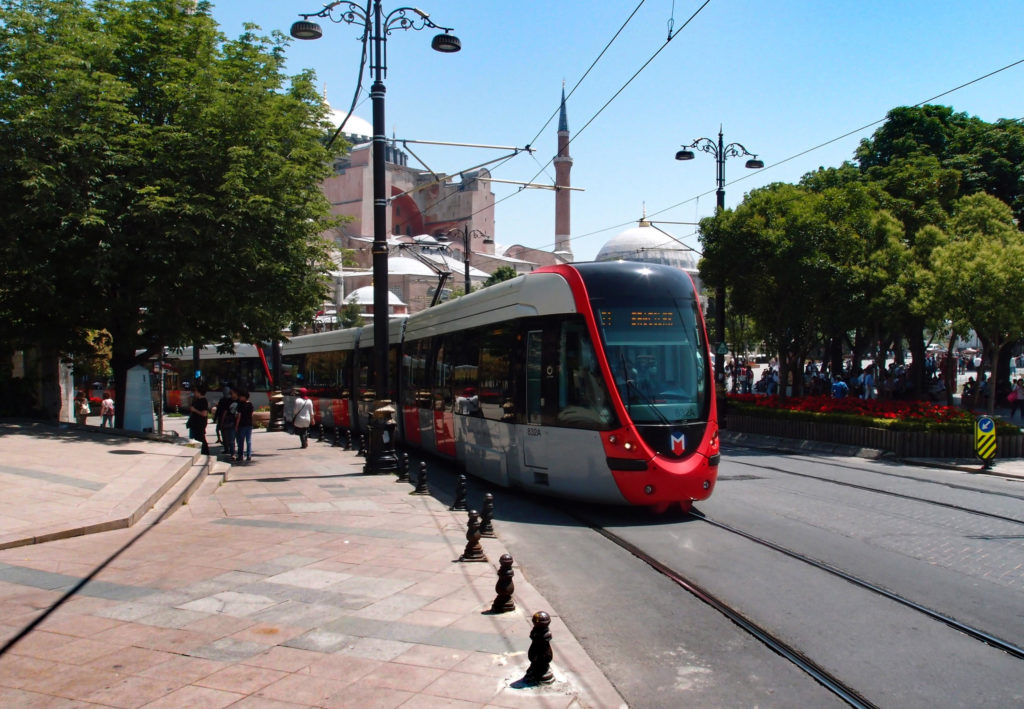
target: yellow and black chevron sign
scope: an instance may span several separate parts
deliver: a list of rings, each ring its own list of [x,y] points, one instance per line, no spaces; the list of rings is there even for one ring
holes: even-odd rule
[[[994,420],[988,416],[981,416],[976,419],[975,436],[975,451],[977,456],[981,459],[987,461],[993,459],[996,453],[996,429]]]

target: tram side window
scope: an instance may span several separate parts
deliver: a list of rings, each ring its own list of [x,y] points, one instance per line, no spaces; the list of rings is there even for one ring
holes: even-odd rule
[[[477,386],[481,413],[484,418],[494,420],[515,421],[515,394],[513,364],[513,357],[519,345],[515,328],[508,326],[492,328],[484,328],[470,334],[479,344],[479,365]]]
[[[281,375],[282,380],[281,385],[282,391],[286,392],[303,385],[305,377],[305,363],[306,355],[301,354],[297,355],[282,356]]]
[[[432,408],[438,411],[450,410],[453,403],[451,387],[451,366],[450,359],[453,339],[452,335],[446,335],[438,339],[438,343],[431,359],[431,371],[432,377],[431,384]]]
[[[557,425],[589,429],[604,430],[610,428],[615,421],[608,392],[602,377],[591,339],[583,320],[562,322],[559,346],[559,408],[557,416]]]
[[[343,396],[344,382],[343,373],[348,353],[337,351],[329,351],[325,352],[311,353],[306,357],[305,385],[314,396],[337,398]]]
[[[430,394],[427,373],[427,358],[429,353],[430,339],[407,342],[403,363],[404,386],[403,391],[403,405],[408,406],[415,406],[419,408],[430,408]]]
[[[374,400],[376,395],[374,388],[375,383],[374,368],[374,351],[370,348],[361,348],[359,351],[359,366],[357,375],[357,384],[360,400]]]
[[[454,397],[454,410],[457,414],[482,417],[479,392],[479,343],[476,336],[478,331],[460,332],[460,336],[452,340],[449,358],[451,364],[452,386]]]

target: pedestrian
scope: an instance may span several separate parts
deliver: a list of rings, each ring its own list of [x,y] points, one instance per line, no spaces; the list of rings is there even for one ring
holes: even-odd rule
[[[292,424],[300,439],[301,444],[301,448],[307,448],[309,428],[312,424],[314,411],[312,401],[307,397],[308,391],[304,388],[300,388],[295,402],[293,418]]]
[[[224,454],[230,461],[234,458],[236,435],[235,424],[238,402],[238,393],[236,389],[226,387],[226,391],[217,407],[221,415],[220,424]]]
[[[875,382],[873,372],[874,365],[870,365],[864,372],[862,381],[863,385],[863,392],[861,398],[866,400],[875,399],[875,394],[874,390],[875,386]]]
[[[1024,378],[1018,378],[1014,384],[1008,398],[1011,404],[1010,418],[1012,419],[1015,413],[1020,411],[1022,419],[1024,419]]]
[[[840,374],[834,374],[833,381],[831,388],[831,393],[833,398],[838,399],[846,398],[849,392],[849,387]]]
[[[85,390],[80,390],[77,394],[74,401],[74,409],[76,422],[81,425],[85,425],[87,417],[91,413],[89,400]]]
[[[201,442],[201,454],[209,455],[209,447],[206,437],[206,430],[209,412],[209,405],[206,396],[207,390],[205,385],[197,384],[195,388],[195,394],[190,405],[190,416],[187,424],[190,434],[190,438]]]
[[[224,418],[231,401],[229,388],[226,384],[223,388],[221,395],[214,407],[213,412],[213,421],[215,426],[216,436],[216,443],[223,443],[222,433]]]
[[[112,394],[107,391],[101,405],[101,414],[102,418],[101,423],[101,428],[108,426],[109,425],[113,429],[113,422],[115,411],[115,403]]]
[[[249,391],[241,388],[238,392],[238,400],[235,418],[236,448],[235,462],[243,463],[243,456],[246,463],[252,462],[252,437],[254,408],[249,399]]]

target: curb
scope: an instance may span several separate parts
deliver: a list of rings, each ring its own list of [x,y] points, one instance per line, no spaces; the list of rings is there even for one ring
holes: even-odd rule
[[[172,471],[165,481],[153,492],[140,501],[129,499],[115,507],[112,511],[113,517],[71,527],[62,527],[58,525],[38,531],[31,535],[12,539],[4,539],[0,536],[0,550],[49,542],[64,539],[131,527],[135,524],[195,465],[200,455],[198,451]],[[163,466],[170,468],[172,464]]]

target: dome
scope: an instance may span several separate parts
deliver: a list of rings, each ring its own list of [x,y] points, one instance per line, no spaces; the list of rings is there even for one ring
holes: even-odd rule
[[[679,242],[673,237],[654,227],[647,220],[641,220],[638,226],[625,230],[607,242],[598,253],[595,260],[602,261],[623,260],[667,265],[692,273],[697,273],[697,264],[694,252]]]
[[[369,285],[355,290],[345,297],[345,302],[349,304],[354,303],[361,305],[373,305],[373,286]],[[389,306],[405,305],[393,292],[389,291],[388,296]]]
[[[355,135],[364,137],[368,140],[372,139],[373,131],[372,124],[354,114],[349,116],[344,128],[343,133],[349,135]],[[331,108],[330,113],[329,120],[336,129],[346,117],[347,112]]]

